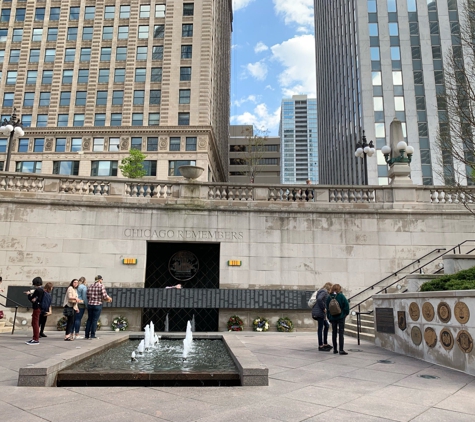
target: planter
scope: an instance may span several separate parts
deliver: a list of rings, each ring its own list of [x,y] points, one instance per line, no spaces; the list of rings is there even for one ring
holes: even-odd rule
[[[188,179],[192,180],[196,179],[200,177],[204,170],[204,168],[196,166],[187,165],[185,166],[180,166],[178,169],[182,176]]]

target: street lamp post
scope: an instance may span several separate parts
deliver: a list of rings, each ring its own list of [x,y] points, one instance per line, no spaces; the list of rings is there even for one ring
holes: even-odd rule
[[[371,157],[375,152],[375,150],[373,142],[371,140],[368,144],[364,130],[362,140],[363,141],[358,141],[356,145],[355,156],[363,159],[364,169],[364,185],[368,185],[368,179],[367,160],[367,156]]]
[[[24,134],[23,128],[20,119],[17,118],[16,111],[15,107],[9,121],[8,122],[5,118],[0,129],[0,133],[9,138],[7,149],[7,155],[4,167],[4,171],[8,172],[9,170],[11,158],[13,139],[22,137]]]

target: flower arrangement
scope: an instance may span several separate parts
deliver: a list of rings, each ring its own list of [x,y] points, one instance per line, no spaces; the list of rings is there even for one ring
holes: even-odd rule
[[[265,318],[258,317],[254,319],[253,324],[253,331],[263,332],[264,331],[268,331],[269,327],[269,323],[267,319]]]
[[[293,323],[288,317],[282,317],[284,318],[279,318],[276,324],[278,332],[292,332],[294,328]]]
[[[59,319],[57,322],[57,331],[64,331],[66,330],[67,322],[67,318],[64,316],[60,318]]]
[[[111,325],[112,330],[119,331],[124,331],[128,328],[129,324],[127,318],[123,316],[117,316],[119,317],[115,317],[112,322]]]
[[[239,316],[235,315],[233,316],[231,316],[228,321],[227,324],[228,331],[241,331],[243,330],[243,326],[244,324],[242,320]]]

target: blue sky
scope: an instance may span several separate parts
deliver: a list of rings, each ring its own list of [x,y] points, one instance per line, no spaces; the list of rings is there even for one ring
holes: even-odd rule
[[[304,94],[315,98],[315,64],[313,10],[313,0],[233,0],[234,15],[232,49],[231,108],[231,124],[252,124],[262,130],[267,130],[269,135],[277,135],[281,100],[296,94]]]

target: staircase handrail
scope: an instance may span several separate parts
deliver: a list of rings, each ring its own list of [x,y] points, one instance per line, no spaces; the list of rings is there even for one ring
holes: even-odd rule
[[[15,304],[15,311],[13,321],[12,330],[11,334],[13,335],[15,330],[16,320],[18,309],[20,307],[25,307],[25,306],[7,297],[2,294],[0,294],[0,296],[4,298],[8,301],[10,301]],[[0,303],[0,305],[6,308],[11,308],[11,306],[3,305],[5,304]],[[27,307],[26,307],[27,309],[29,308]]]
[[[430,261],[410,272],[409,274],[413,274],[416,272],[422,270],[426,266],[445,255],[449,254],[450,252],[454,252],[458,248],[460,255],[462,245],[468,242],[475,242],[475,240],[466,240],[448,250],[445,248],[439,248],[439,251],[444,250],[447,251],[436,257]],[[393,276],[396,276],[402,269],[396,272],[395,272],[364,290],[349,298],[349,302],[353,298],[364,292],[374,288],[376,285]],[[387,293],[387,289],[391,287],[395,284],[405,279],[406,275],[405,276],[384,287],[384,288],[374,293],[375,295],[383,292]],[[365,302],[371,298],[370,296],[362,301],[355,305],[351,306],[350,310],[358,306],[359,307]],[[413,261],[409,266],[419,261],[432,253],[438,249],[435,249],[417,260]],[[469,251],[465,253],[465,255],[469,254],[475,250],[475,247]],[[407,266],[403,268],[404,270]]]

